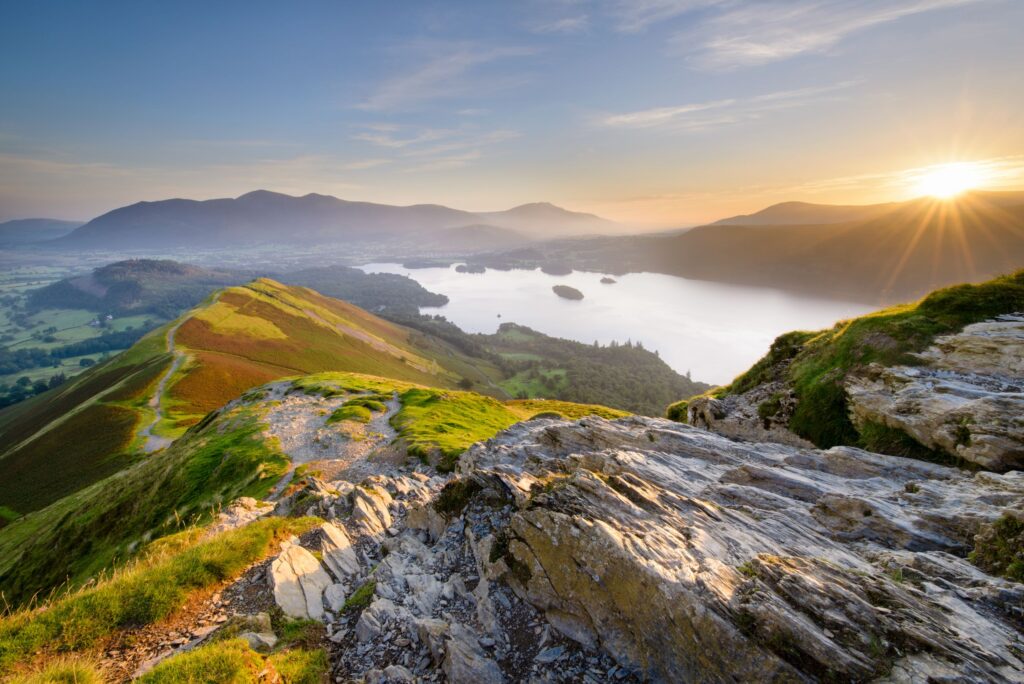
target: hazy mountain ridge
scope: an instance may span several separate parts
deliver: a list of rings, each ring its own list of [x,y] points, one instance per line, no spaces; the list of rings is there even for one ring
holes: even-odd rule
[[[52,244],[56,247],[122,249],[189,247],[268,243],[321,243],[412,238],[425,234],[441,240],[444,230],[478,224],[518,231],[535,238],[615,230],[615,223],[587,214],[580,214],[544,204],[525,205],[504,211],[477,214],[433,204],[401,206],[343,200],[332,196],[310,194],[300,197],[260,190],[233,198],[203,200],[173,199],[151,202],[141,202],[114,210],[92,220]]]
[[[867,219],[882,215],[896,208],[899,203],[890,203],[871,205],[838,205],[818,204],[795,201],[791,201],[773,205],[751,214],[734,216],[715,221],[710,225],[792,225],[841,223]]]
[[[495,268],[550,266],[619,274],[630,272],[650,271],[688,278],[779,289],[812,296],[885,304],[918,298],[937,288],[961,282],[978,282],[1024,267],[1024,193],[971,192],[950,201],[925,198],[897,204],[889,212],[864,220],[830,224],[760,225],[709,224],[674,235],[613,236],[549,242],[518,249],[471,257],[472,262]]]
[[[28,218],[12,220],[0,223],[0,247],[39,243],[65,236],[85,223],[81,221],[72,221],[44,218]]]

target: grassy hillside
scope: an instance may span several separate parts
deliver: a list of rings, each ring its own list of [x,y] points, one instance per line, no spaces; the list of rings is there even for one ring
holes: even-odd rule
[[[307,531],[320,522],[317,518],[267,518],[208,539],[202,539],[202,530],[193,528],[153,544],[133,563],[90,587],[70,593],[37,609],[25,609],[0,617],[0,674],[29,675],[31,671],[42,672],[34,682],[87,682],[104,680],[90,662],[98,660],[107,644],[123,639],[132,630],[170,617],[194,596],[240,574],[248,566],[272,553],[284,538]],[[228,681],[217,677],[168,678],[155,670],[146,681]],[[187,673],[189,663],[168,661],[162,667],[164,671],[184,667]]]
[[[657,354],[632,343],[610,346],[589,345],[548,336],[523,326],[506,322],[495,334],[476,336],[485,347],[500,356],[502,369],[507,377],[500,384],[512,397],[548,397],[567,401],[600,404],[649,415],[660,415],[665,405],[674,398],[696,394],[708,389],[707,385],[676,373]]]
[[[240,401],[206,417],[161,453],[141,461],[0,528],[0,586],[7,601],[18,605],[39,591],[44,594],[66,582],[75,587],[102,570],[123,562],[141,545],[193,523],[206,521],[217,508],[239,496],[264,497],[288,470],[289,462],[274,440],[266,437],[263,417],[270,406],[263,391],[251,391]],[[401,408],[391,421],[410,455],[438,462],[441,468],[450,468],[469,445],[539,413],[555,413],[571,418],[589,415],[616,417],[626,414],[608,408],[551,401],[513,401],[505,403],[475,393],[431,388],[412,383],[350,373],[324,373],[293,380],[292,391],[338,397],[352,393],[399,394]]]
[[[170,324],[153,331],[120,356],[85,373],[58,388],[0,412],[0,505],[13,513],[0,517],[0,526],[13,515],[36,510],[121,469],[142,456],[143,433],[157,417],[149,401],[162,386],[160,420],[153,432],[170,440],[206,415],[253,387],[277,378],[332,370],[366,373],[438,387],[453,387],[465,378],[485,388],[499,372],[485,360],[471,358],[445,342],[380,319],[350,304],[325,297],[313,291],[262,279],[245,286],[228,288]],[[175,356],[167,351],[168,335],[173,330],[178,365],[171,366]]]
[[[1024,269],[1013,274],[976,285],[965,284],[938,290],[916,302],[889,308],[851,320],[838,322],[832,329],[815,332],[790,332],[776,339],[767,355],[729,385],[711,390],[714,396],[741,394],[763,383],[780,379],[794,391],[798,402],[789,423],[790,430],[823,448],[839,445],[860,446],[878,452],[911,456],[923,454],[924,447],[915,446],[884,431],[859,432],[851,420],[843,384],[847,376],[873,362],[888,365],[921,363],[912,353],[925,350],[937,336],[958,331],[967,325],[1003,314],[1024,311]],[[687,401],[669,406],[668,416],[679,420],[684,417]]]
[[[79,309],[116,314],[145,312],[166,319],[174,318],[183,310],[196,305],[214,289],[245,282],[252,276],[240,272],[212,270],[170,260],[133,259],[112,263],[95,269],[88,275],[64,279],[29,293],[28,304],[31,309]]]

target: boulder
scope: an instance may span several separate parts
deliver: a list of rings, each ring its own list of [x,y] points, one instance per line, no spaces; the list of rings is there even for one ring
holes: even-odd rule
[[[324,563],[337,579],[344,580],[359,573],[360,567],[356,552],[349,537],[343,528],[328,522],[321,526],[322,537],[321,542],[321,547]]]
[[[278,557],[272,561],[268,574],[269,581],[273,589],[275,601],[285,614],[293,618],[302,619],[306,618],[319,619],[323,616],[323,591],[332,584],[332,580],[317,560],[309,551],[295,543],[290,543],[284,547]]]
[[[361,485],[354,488],[351,494],[352,506],[352,518],[361,534],[370,537],[382,537],[393,521],[388,508],[392,500],[391,496],[382,488],[369,485]]]
[[[446,653],[443,665],[443,670],[450,684],[500,684],[505,681],[502,672],[495,661],[488,657],[477,641],[476,635],[462,624],[454,623],[450,627],[446,644]]]

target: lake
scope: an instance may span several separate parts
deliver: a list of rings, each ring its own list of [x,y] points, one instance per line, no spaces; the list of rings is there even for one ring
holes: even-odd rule
[[[538,269],[503,271],[489,269],[483,274],[457,273],[455,267],[410,269],[391,263],[372,263],[359,267],[366,272],[407,274],[429,290],[449,296],[450,303],[440,308],[423,308],[422,313],[443,315],[462,329],[474,333],[493,333],[502,322],[514,322],[550,335],[588,343],[641,342],[645,348],[658,351],[661,357],[679,373],[691,372],[693,379],[718,384],[728,382],[763,356],[776,336],[789,330],[829,328],[835,321],[872,311],[875,307],[861,303],[804,297],[780,291],[694,280],[654,273],[635,273],[615,277],[616,284],[601,284],[603,274],[577,271],[565,276],[547,275]],[[572,286],[585,294],[582,301],[563,299],[552,292],[552,286],[560,284]]]

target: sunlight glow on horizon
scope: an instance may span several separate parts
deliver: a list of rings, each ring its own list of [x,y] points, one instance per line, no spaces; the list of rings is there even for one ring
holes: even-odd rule
[[[983,165],[970,162],[953,162],[924,168],[915,177],[915,191],[917,195],[934,197],[940,199],[950,199],[959,195],[966,191],[980,188],[991,180]]]

